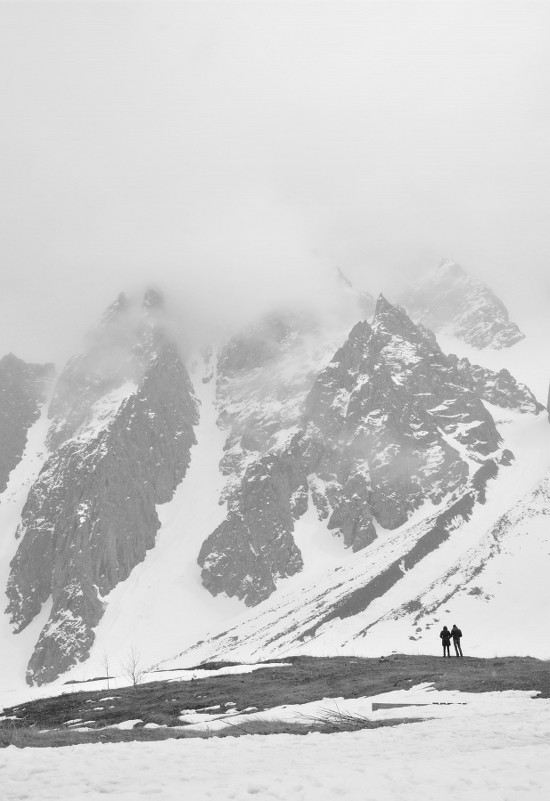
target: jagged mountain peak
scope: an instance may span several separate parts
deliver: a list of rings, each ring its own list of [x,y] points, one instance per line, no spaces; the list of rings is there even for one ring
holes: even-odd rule
[[[426,348],[433,354],[443,355],[434,336],[430,330],[419,324],[415,324],[404,309],[399,305],[391,303],[381,294],[377,301],[376,309],[372,323],[373,330],[377,335],[380,341],[384,341],[388,346],[393,339],[393,345],[398,351],[396,355],[399,359],[401,343],[406,342],[413,346]]]
[[[397,297],[397,301],[404,307],[415,322],[421,323],[434,332],[451,336],[461,340],[479,349],[489,347],[499,349],[510,347],[525,337],[515,323],[510,320],[506,306],[486,284],[466,272],[460,265],[449,259],[444,259],[436,269],[427,273]]]
[[[102,324],[108,324],[120,314],[128,310],[130,303],[127,295],[122,291],[113,302],[106,310],[101,319]]]
[[[432,279],[437,277],[441,280],[449,280],[449,278],[456,280],[468,280],[468,275],[464,269],[454,260],[447,258],[443,258],[435,269],[432,274]]]
[[[162,294],[158,289],[148,288],[144,294],[143,298],[142,305],[144,309],[149,310],[155,309],[156,310],[164,308],[165,304],[164,298]]]
[[[411,320],[404,309],[399,305],[390,303],[382,293],[377,298],[373,321],[373,325],[390,330],[393,328],[397,329],[404,327],[412,331],[409,326],[413,325]]]
[[[65,439],[73,435],[86,419],[94,415],[94,406],[101,398],[125,386],[130,390],[139,384],[148,366],[166,347],[169,340],[162,298],[156,290],[148,290],[141,301],[121,293],[101,318],[100,324],[86,336],[83,352],[70,359],[59,377],[50,406],[49,415],[52,419],[49,440],[50,447],[55,448]]]

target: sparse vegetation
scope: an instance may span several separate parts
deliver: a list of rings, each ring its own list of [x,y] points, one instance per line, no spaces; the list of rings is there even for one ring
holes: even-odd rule
[[[131,683],[134,688],[141,683],[146,672],[142,664],[140,655],[134,644],[132,645],[121,665],[122,675]]]
[[[443,659],[439,657],[394,655],[380,659],[365,659],[357,657],[316,658],[312,657],[290,657],[288,667],[270,668],[249,673],[207,677],[190,681],[170,681],[170,671],[161,671],[162,679],[116,690],[116,695],[108,697],[105,690],[70,692],[57,697],[46,698],[4,710],[10,720],[0,721],[0,745],[33,746],[59,746],[83,743],[257,734],[349,731],[383,725],[394,725],[411,720],[374,721],[342,711],[339,715],[328,711],[310,719],[305,726],[303,721],[250,721],[243,725],[228,718],[222,730],[197,732],[193,729],[187,731],[180,717],[182,710],[193,709],[209,718],[208,708],[233,706],[238,712],[253,707],[262,710],[286,704],[298,704],[330,697],[357,698],[410,687],[423,682],[432,682],[436,688],[478,692],[512,689],[538,691],[541,697],[550,697],[550,663],[536,659],[515,657],[494,659]],[[125,721],[138,719],[142,721],[130,730],[111,728]],[[199,667],[216,669],[224,664],[220,662]],[[161,728],[146,728],[147,723],[155,724]],[[74,731],[85,724],[88,731]]]

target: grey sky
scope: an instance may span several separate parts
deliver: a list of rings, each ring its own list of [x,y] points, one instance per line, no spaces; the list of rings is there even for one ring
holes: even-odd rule
[[[162,286],[183,307],[188,302],[197,316],[240,320],[287,297],[325,299],[324,277],[336,263],[362,288],[380,291],[449,256],[494,286],[514,313],[530,303],[548,304],[550,137],[549,3],[381,2],[259,2],[240,3],[0,3],[0,76],[1,241],[0,354],[12,350],[27,359],[64,359],[78,347],[81,336],[118,292],[149,282]]]

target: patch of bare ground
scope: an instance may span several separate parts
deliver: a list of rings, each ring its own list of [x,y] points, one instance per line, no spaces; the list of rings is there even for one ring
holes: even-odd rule
[[[237,712],[253,707],[263,710],[282,705],[299,704],[326,698],[354,698],[371,696],[397,689],[406,689],[420,683],[431,682],[436,689],[475,692],[511,690],[537,691],[541,698],[550,698],[550,663],[532,658],[511,657],[491,659],[393,655],[377,659],[350,657],[290,657],[285,667],[270,667],[249,673],[207,677],[190,681],[170,680],[170,671],[159,672],[159,680],[117,690],[71,691],[56,697],[42,699],[5,709],[3,714],[11,719],[0,721],[0,745],[37,746],[58,746],[95,742],[112,742],[252,734],[295,733],[347,731],[383,725],[395,725],[405,722],[401,719],[378,721],[347,715],[321,716],[305,725],[301,722],[252,721],[242,725],[232,724],[230,717],[222,731],[208,732],[187,731],[180,718],[183,709],[203,712],[207,721],[214,707],[222,712],[231,706]],[[110,728],[129,720],[141,721],[129,730]],[[199,667],[220,667],[223,662]],[[145,728],[146,724],[154,724],[162,728]],[[74,731],[75,727],[85,727],[89,731]]]

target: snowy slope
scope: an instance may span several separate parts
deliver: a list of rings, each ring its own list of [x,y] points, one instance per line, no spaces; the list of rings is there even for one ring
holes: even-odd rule
[[[517,653],[549,658],[549,644],[538,634],[545,630],[550,589],[545,577],[550,569],[547,480],[540,478],[550,471],[550,426],[542,415],[535,419],[507,414],[505,442],[515,449],[517,460],[487,484],[487,503],[476,506],[470,519],[457,519],[450,537],[408,570],[404,563],[401,576],[379,597],[375,597],[362,609],[361,594],[393,562],[402,560],[422,539],[442,510],[430,505],[420,510],[412,522],[392,532],[383,532],[371,546],[351,560],[344,551],[333,566],[312,560],[311,571],[286,580],[279,593],[245,618],[240,624],[175,658],[177,664],[215,658],[250,659],[281,657],[291,653],[328,654],[340,652],[371,656],[396,651],[410,653],[437,653],[439,649],[438,627],[456,622],[467,634],[468,652],[486,656]],[[299,520],[297,538],[312,543],[312,529],[327,549],[329,533],[311,518]]]
[[[10,563],[15,555],[19,543],[15,535],[29,490],[36,479],[43,465],[44,455],[47,451],[46,444],[49,422],[46,402],[43,406],[40,417],[29,431],[26,447],[20,462],[10,475],[9,481],[0,501],[0,585],[4,590],[0,597],[3,613],[8,601],[5,592],[9,575]],[[5,614],[0,614],[0,652],[2,656],[2,686],[13,686],[24,682],[25,669],[33,651],[36,640],[50,613],[51,604],[46,604],[41,613],[25,631],[15,635]]]

